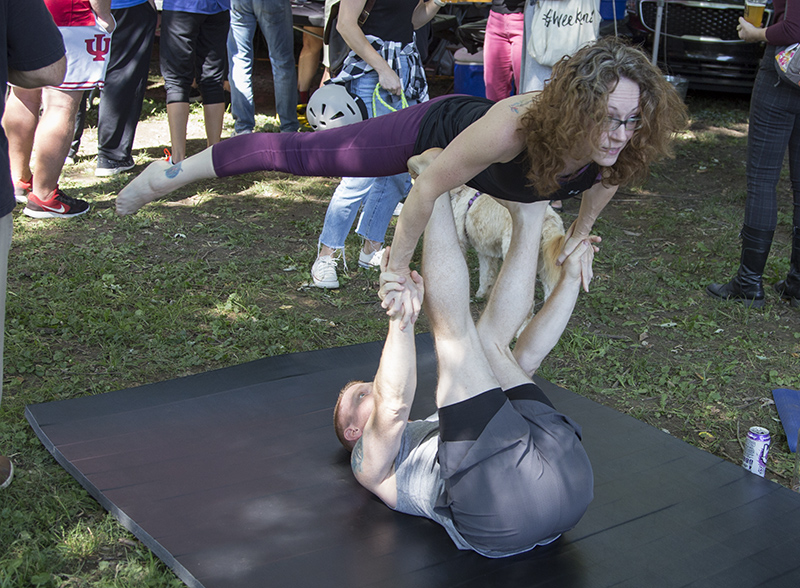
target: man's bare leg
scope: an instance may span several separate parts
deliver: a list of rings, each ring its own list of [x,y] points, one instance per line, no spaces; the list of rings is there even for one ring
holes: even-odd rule
[[[591,276],[591,269],[599,238],[593,236],[588,239],[581,241],[565,260],[560,272],[558,281],[550,295],[541,308],[519,336],[513,351],[513,357],[520,368],[528,375],[532,375],[557,343],[567,326],[573,311],[585,276]]]
[[[133,214],[146,204],[194,181],[217,177],[213,165],[212,148],[210,147],[203,151],[188,158],[174,165],[170,165],[167,161],[162,160],[151,163],[146,169],[129,183],[118,195],[116,201],[116,210],[119,215],[126,215]]]
[[[527,317],[533,305],[538,256],[544,217],[548,201],[525,204],[499,201],[512,213],[512,235],[509,249],[486,307],[478,323],[478,332],[486,354],[502,387],[507,389],[530,380],[514,359],[509,346],[519,327]]]
[[[439,378],[436,393],[437,406],[442,407],[461,402],[498,386],[490,365],[485,356],[470,312],[469,301],[469,276],[467,267],[457,239],[449,194],[445,194],[437,200],[423,238],[423,275],[425,282],[424,306],[434,338],[439,370]]]
[[[533,305],[538,256],[547,202],[525,204],[497,200],[511,212],[512,222],[512,239],[491,297],[477,327],[478,338],[502,388],[507,389],[531,380],[518,365],[510,350],[509,346],[519,327],[528,316]],[[419,176],[440,153],[442,149],[431,149],[409,159],[408,166],[412,177]],[[425,270],[426,290],[430,290],[430,281],[427,274],[430,270]],[[468,277],[465,285],[459,290],[469,295]],[[426,243],[431,232],[426,230]],[[426,291],[426,300],[430,294]]]

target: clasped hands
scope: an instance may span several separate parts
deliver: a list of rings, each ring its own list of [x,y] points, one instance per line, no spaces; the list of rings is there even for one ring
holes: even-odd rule
[[[580,277],[582,287],[585,292],[589,292],[589,285],[593,277],[593,264],[594,254],[599,251],[598,244],[602,241],[601,237],[596,235],[580,236],[573,234],[574,229],[574,225],[567,230],[564,239],[564,243],[561,253],[557,259],[556,264],[563,267],[568,260],[572,260],[573,271],[580,271],[575,277]],[[588,246],[585,250],[583,246],[584,242]],[[572,253],[577,253],[577,256],[573,256]],[[577,257],[577,266],[576,264],[575,257]]]
[[[381,260],[380,286],[378,294],[382,302],[382,306],[392,320],[399,320],[401,330],[415,323],[421,309],[424,296],[424,284],[422,276],[415,270],[410,270],[395,272],[388,271],[389,260],[391,253],[391,248],[387,247]]]
[[[424,278],[415,270],[408,270],[404,272],[389,272],[388,267],[391,250],[388,246],[381,260],[380,286],[378,294],[382,302],[381,305],[392,320],[399,320],[401,330],[416,322],[424,300]],[[600,250],[597,244],[601,242],[601,237],[596,235],[580,236],[573,236],[571,227],[566,235],[562,252],[557,261],[568,278],[581,281],[584,291],[588,292],[589,285],[593,277],[593,266],[594,254]]]

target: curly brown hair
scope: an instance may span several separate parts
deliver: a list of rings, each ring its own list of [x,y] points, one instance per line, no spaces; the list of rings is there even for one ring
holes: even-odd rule
[[[527,177],[538,194],[549,194],[558,189],[557,177],[563,171],[567,159],[584,159],[592,146],[599,146],[608,112],[608,97],[622,77],[627,78],[639,86],[642,127],[635,132],[613,166],[602,170],[604,185],[620,185],[646,177],[651,163],[663,157],[672,155],[671,142],[674,133],[686,128],[688,122],[687,109],[675,90],[657,67],[653,66],[642,51],[615,37],[604,37],[561,60],[554,66],[551,79],[522,118],[522,129],[525,134],[530,170]]]

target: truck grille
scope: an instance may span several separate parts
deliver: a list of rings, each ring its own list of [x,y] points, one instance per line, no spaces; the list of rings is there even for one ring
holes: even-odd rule
[[[737,33],[738,18],[743,15],[744,4],[728,4],[693,1],[666,1],[664,9],[661,32],[665,36],[679,38],[689,38],[706,41],[742,43]],[[655,31],[657,12],[657,0],[641,0],[640,5],[640,20],[649,31]],[[772,9],[765,9],[767,25],[771,21]]]

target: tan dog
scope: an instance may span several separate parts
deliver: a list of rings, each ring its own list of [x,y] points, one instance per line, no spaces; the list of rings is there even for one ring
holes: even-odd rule
[[[450,192],[453,211],[460,245],[464,254],[470,246],[477,251],[479,262],[479,286],[475,297],[482,298],[487,296],[497,277],[500,262],[507,253],[511,237],[511,216],[507,209],[486,194],[479,194],[470,187],[462,186]],[[548,206],[543,225],[537,272],[543,286],[545,299],[549,296],[558,280],[561,270],[556,264],[556,260],[562,248],[565,232],[564,225],[558,213]]]
[[[487,195],[480,195],[473,188],[463,185],[449,192],[459,241],[463,254],[471,246],[477,251],[479,259],[479,286],[476,296],[480,298],[487,296],[497,277],[499,262],[508,251],[511,235],[511,216],[507,209]],[[545,299],[549,296],[556,284],[560,275],[560,268],[555,263],[563,246],[565,231],[561,217],[548,205],[543,225],[537,270],[538,275],[543,285]],[[409,173],[414,181],[438,156],[443,150],[435,147],[412,157],[408,161]]]

